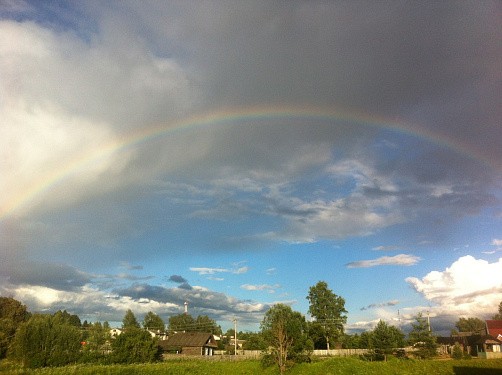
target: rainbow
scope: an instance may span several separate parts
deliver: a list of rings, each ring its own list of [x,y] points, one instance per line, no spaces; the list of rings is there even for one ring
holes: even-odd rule
[[[361,126],[386,129],[420,138],[432,143],[448,148],[456,152],[477,160],[497,170],[502,170],[501,164],[489,159],[468,145],[439,134],[420,126],[414,126],[404,121],[386,119],[367,114],[359,113],[337,109],[311,106],[257,106],[255,107],[240,107],[228,108],[196,115],[179,120],[152,126],[131,132],[111,142],[105,143],[71,160],[66,164],[33,181],[30,185],[20,191],[5,204],[0,207],[0,221],[12,215],[35,198],[94,162],[137,144],[143,143],[183,130],[192,130],[203,127],[228,124],[237,124],[252,120],[257,121],[262,121],[278,119],[315,120],[321,121],[340,122]]]

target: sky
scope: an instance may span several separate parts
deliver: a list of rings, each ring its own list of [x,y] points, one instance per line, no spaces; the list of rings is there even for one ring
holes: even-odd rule
[[[207,315],[227,330],[237,318],[238,330],[258,331],[265,312],[276,303],[286,303],[309,318],[308,290],[320,280],[345,301],[348,333],[371,329],[380,319],[405,329],[419,312],[430,317],[433,330],[448,333],[459,317],[488,318],[497,312],[502,295],[502,4],[497,1],[294,1],[288,2],[254,1],[0,1],[0,295],[18,298],[33,312],[53,312],[63,308],[87,321],[108,321],[118,326],[128,308],[140,319],[150,310],[165,319],[183,312],[185,300],[191,316]]]

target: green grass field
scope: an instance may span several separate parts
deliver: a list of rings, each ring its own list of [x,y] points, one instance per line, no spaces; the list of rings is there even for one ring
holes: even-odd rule
[[[435,360],[392,360],[388,362],[365,362],[355,358],[334,358],[314,362],[296,365],[287,372],[292,375],[351,375],[355,374],[374,375],[489,375],[502,374],[502,360],[447,360],[443,361]],[[276,367],[262,368],[259,361],[254,360],[244,361],[210,361],[193,359],[195,360],[169,360],[161,363],[134,365],[111,365],[101,366],[87,365],[71,366],[33,370],[24,370],[15,365],[8,362],[0,362],[0,374],[32,374],[55,375],[78,374],[88,375],[143,374],[147,375],[154,374],[181,375],[185,374],[196,375],[218,374],[225,375],[251,374],[274,375],[279,373]]]

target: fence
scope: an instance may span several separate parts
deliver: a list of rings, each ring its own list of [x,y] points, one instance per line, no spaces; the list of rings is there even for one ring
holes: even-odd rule
[[[359,355],[363,354],[368,353],[369,349],[331,349],[329,350],[314,350],[313,353],[314,356],[339,356],[343,357],[350,356]]]

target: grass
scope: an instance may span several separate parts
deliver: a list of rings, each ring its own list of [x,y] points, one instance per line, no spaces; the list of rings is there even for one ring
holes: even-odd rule
[[[446,361],[430,360],[398,360],[394,359],[387,362],[367,362],[354,358],[333,358],[317,361],[309,364],[305,363],[296,365],[287,372],[288,375],[355,375],[359,374],[370,375],[487,375],[502,374],[502,359],[478,360],[450,360]],[[127,365],[80,365],[55,368],[47,368],[34,370],[22,369],[18,365],[5,361],[0,362],[0,373],[8,375],[13,374],[56,375],[76,374],[81,375],[103,375],[128,374],[155,375],[159,374],[174,375],[204,375],[211,374],[232,375],[247,374],[276,375],[280,372],[274,367],[263,369],[258,360],[240,361],[210,361],[193,359],[195,360],[168,360],[162,363]]]

